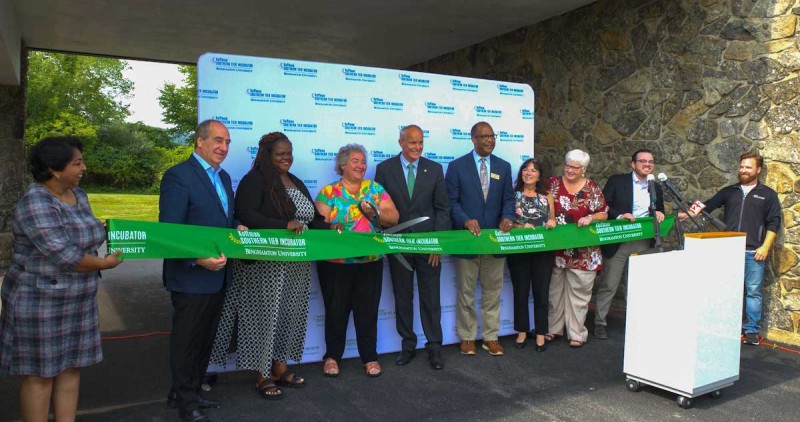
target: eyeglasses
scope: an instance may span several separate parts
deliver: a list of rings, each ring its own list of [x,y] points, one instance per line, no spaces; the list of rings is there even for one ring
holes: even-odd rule
[[[290,158],[293,156],[292,152],[282,152],[280,153],[275,153],[274,156],[278,158]]]
[[[484,141],[491,140],[496,140],[498,136],[499,135],[493,134],[484,134],[482,135],[476,135],[477,138]]]
[[[574,166],[566,164],[564,165],[565,169],[570,169],[574,171],[579,171],[584,167],[580,166]]]
[[[640,159],[635,161],[640,164],[649,164],[653,165],[655,163],[654,160],[648,160]]]

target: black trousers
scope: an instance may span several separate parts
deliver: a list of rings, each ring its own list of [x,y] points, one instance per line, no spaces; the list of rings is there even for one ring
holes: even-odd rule
[[[507,262],[513,287],[514,319],[514,329],[518,332],[530,332],[528,302],[529,291],[533,296],[535,334],[544,335],[548,333],[549,324],[548,317],[549,290],[555,255],[551,252],[538,252],[534,253],[507,254]]]
[[[378,310],[382,286],[383,259],[377,261],[358,264],[339,264],[322,261],[317,262],[318,275],[325,308],[325,330],[326,352],[323,359],[332,358],[340,362],[344,353],[346,341],[346,333],[350,314],[352,310],[359,354],[363,363],[377,361],[377,326]]]
[[[415,351],[418,340],[413,328],[413,283],[414,275],[416,271],[420,306],[420,316],[422,328],[427,340],[425,348],[432,349],[440,348],[442,342],[440,284],[441,265],[434,267],[428,264],[428,254],[405,254],[403,255],[414,270],[410,271],[401,264],[393,254],[388,256],[395,300],[396,326],[398,333],[402,338],[402,350],[410,352]]]
[[[170,338],[170,361],[172,380],[172,392],[176,393],[178,405],[180,409],[191,411],[198,408],[201,384],[208,365],[216,331],[218,326],[226,290],[224,285],[220,292],[213,294],[195,294],[175,292],[170,293],[173,307],[173,326]]]

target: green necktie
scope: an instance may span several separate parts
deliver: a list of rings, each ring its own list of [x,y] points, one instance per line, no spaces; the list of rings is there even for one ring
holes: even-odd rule
[[[407,174],[407,184],[409,196],[411,199],[414,188],[415,182],[415,177],[413,169],[414,169],[414,164],[410,163],[407,166],[408,171]]]

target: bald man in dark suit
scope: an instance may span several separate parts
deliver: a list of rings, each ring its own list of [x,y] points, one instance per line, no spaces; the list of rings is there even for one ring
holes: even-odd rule
[[[449,230],[451,225],[449,214],[449,200],[447,195],[442,165],[420,156],[423,150],[424,137],[422,129],[414,124],[401,129],[398,142],[402,150],[400,154],[377,165],[375,181],[382,185],[392,198],[400,214],[399,223],[425,216],[430,218],[409,228],[404,232],[423,232]],[[416,272],[420,304],[420,315],[423,331],[427,339],[426,346],[430,366],[434,369],[443,369],[443,361],[440,350],[442,342],[440,291],[440,255],[403,254],[412,268],[411,272],[398,261],[395,255],[388,255],[395,299],[396,325],[398,332],[402,338],[402,349],[396,360],[397,365],[406,365],[414,358],[417,341],[417,336],[413,329],[413,280]]]

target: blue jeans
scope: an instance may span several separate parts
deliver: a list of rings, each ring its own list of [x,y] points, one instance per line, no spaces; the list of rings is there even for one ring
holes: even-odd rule
[[[744,284],[745,286],[745,311],[747,320],[743,327],[745,333],[758,333],[760,329],[760,322],[762,314],[762,295],[765,265],[766,261],[757,261],[754,259],[755,251],[746,251],[745,258]]]

